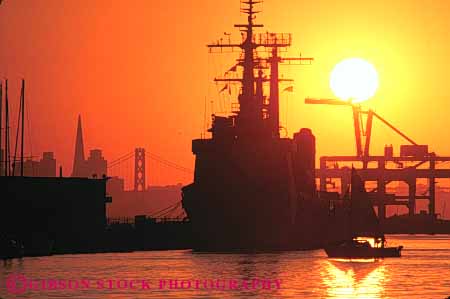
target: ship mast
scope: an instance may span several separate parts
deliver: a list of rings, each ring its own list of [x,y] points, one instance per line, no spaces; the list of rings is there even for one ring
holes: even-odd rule
[[[253,41],[253,28],[258,27],[263,27],[263,25],[258,24],[254,24],[253,20],[258,12],[254,8],[255,5],[261,3],[261,1],[248,0],[250,1],[241,1],[241,4],[247,5],[249,6],[241,8],[241,12],[248,14],[248,23],[241,25],[234,25],[238,28],[245,28],[246,33],[244,42],[242,43],[242,47],[244,55],[243,64],[242,62],[243,71],[242,94],[239,98],[241,118],[255,121],[257,118],[258,111],[256,111],[255,94],[255,77],[254,71],[255,67],[254,50],[258,47]]]
[[[313,58],[304,58],[300,57],[290,58],[281,57],[280,52],[286,51],[287,48],[291,46],[292,38],[290,33],[263,33],[255,34],[254,29],[263,27],[263,25],[254,23],[256,16],[260,11],[255,10],[255,6],[262,3],[264,0],[241,0],[241,12],[247,14],[247,24],[238,24],[233,27],[241,28],[243,39],[241,43],[232,43],[229,38],[226,42],[222,39],[215,43],[208,45],[210,52],[214,52],[215,48],[220,53],[224,52],[224,49],[231,49],[231,52],[238,51],[242,52],[241,58],[237,60],[236,66],[242,67],[242,78],[215,78],[215,82],[239,83],[242,85],[241,94],[238,96],[239,108],[235,117],[236,137],[255,137],[260,136],[276,138],[280,137],[279,132],[280,128],[279,121],[279,83],[283,81],[292,81],[291,79],[279,79],[279,66],[281,63],[296,64],[303,64],[302,62],[312,63]],[[267,100],[263,93],[263,83],[270,82],[270,95]],[[266,77],[263,70],[270,68],[270,78]],[[257,52],[257,48],[263,48],[262,53]]]

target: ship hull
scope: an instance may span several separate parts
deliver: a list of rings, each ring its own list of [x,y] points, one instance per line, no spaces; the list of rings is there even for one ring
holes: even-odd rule
[[[250,144],[244,143],[217,144],[210,140],[202,140],[194,144],[193,148],[196,155],[196,170],[194,183],[183,188],[183,206],[192,224],[194,249],[202,251],[258,251],[303,250],[322,248],[327,244],[344,238],[345,209],[336,203],[330,204],[330,199],[322,199],[316,194],[314,181],[308,184],[304,169],[304,163],[297,163],[296,154],[306,156],[305,152],[297,153],[296,143],[292,139],[280,140]]]
[[[401,253],[402,247],[396,247],[376,248],[368,247],[370,248],[353,247],[331,246],[326,246],[325,250],[329,258],[360,258],[364,259],[371,258],[396,257],[400,257]]]
[[[317,204],[311,200],[300,205],[303,212],[297,214],[295,221],[291,222],[289,214],[282,217],[283,211],[275,209],[268,209],[263,212],[260,210],[258,214],[251,214],[254,210],[243,208],[240,212],[225,210],[223,205],[207,205],[188,214],[192,224],[193,249],[199,251],[224,252],[241,251],[272,251],[305,250],[319,249],[344,237],[345,230],[342,226],[342,222],[329,215],[324,203],[317,200]],[[223,209],[221,213],[209,213],[205,211],[211,211]],[[272,198],[275,203],[278,198]],[[246,205],[251,205],[249,200]],[[261,204],[255,201],[254,204]]]

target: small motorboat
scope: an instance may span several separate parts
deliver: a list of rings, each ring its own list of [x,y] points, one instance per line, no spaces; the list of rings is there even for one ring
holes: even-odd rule
[[[324,248],[328,256],[332,258],[356,258],[354,259],[363,258],[372,258],[395,257],[400,257],[403,246],[393,247],[385,247],[385,241],[381,240],[375,239],[375,246],[372,246],[368,240],[361,240],[357,238],[352,238],[354,239],[344,241],[331,245],[327,246]]]

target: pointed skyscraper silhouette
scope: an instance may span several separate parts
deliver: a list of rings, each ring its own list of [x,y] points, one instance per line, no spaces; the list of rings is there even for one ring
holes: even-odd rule
[[[72,177],[84,177],[86,176],[85,171],[85,164],[86,162],[84,152],[84,146],[82,128],[81,119],[81,115],[79,115],[78,118],[77,132],[76,139],[75,150],[73,166]]]

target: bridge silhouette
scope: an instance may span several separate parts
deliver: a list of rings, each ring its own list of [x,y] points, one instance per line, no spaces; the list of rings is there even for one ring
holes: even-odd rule
[[[147,178],[147,182],[143,182],[146,186],[151,185],[155,186],[160,185],[168,185],[167,181],[167,177],[171,177],[172,184],[179,183],[186,183],[193,179],[194,170],[167,159],[157,154],[145,150],[144,166],[144,179]],[[108,163],[107,169],[108,171],[108,176],[123,178],[124,180],[126,190],[133,190],[136,178],[137,168],[136,150],[126,153]]]

